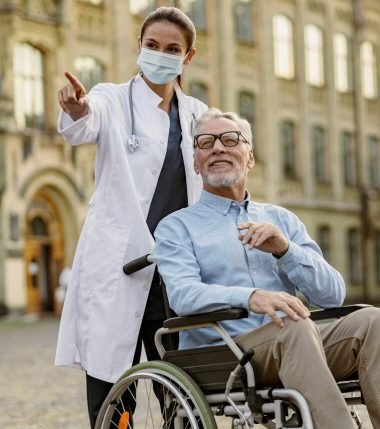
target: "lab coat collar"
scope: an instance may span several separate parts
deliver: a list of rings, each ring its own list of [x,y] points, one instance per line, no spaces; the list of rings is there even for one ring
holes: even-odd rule
[[[135,78],[133,85],[136,85],[136,89],[139,95],[139,102],[158,105],[161,103],[162,99],[158,94],[153,91],[145,81],[141,75],[142,74],[138,73]]]
[[[153,103],[158,106],[161,102],[163,98],[153,91],[145,81],[140,73],[137,73],[134,84],[135,85],[139,94],[139,100],[142,102]],[[179,105],[181,110],[185,110],[190,114],[192,113],[191,104],[189,101],[192,97],[187,97],[183,92],[177,81],[174,81],[174,88],[178,99]]]

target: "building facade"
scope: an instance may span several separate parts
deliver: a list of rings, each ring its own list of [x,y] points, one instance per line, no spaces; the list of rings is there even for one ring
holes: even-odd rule
[[[282,205],[297,213],[321,247],[327,260],[344,275],[348,291],[347,301],[380,302],[380,119],[379,67],[380,45],[380,3],[375,0],[89,0],[0,0],[0,311],[19,310],[30,312],[59,311],[56,295],[59,273],[72,262],[76,244],[93,188],[95,147],[91,144],[73,148],[65,143],[55,130],[59,108],[56,98],[57,90],[65,84],[64,71],[69,70],[78,76],[88,89],[100,81],[126,82],[136,71],[138,30],[146,13],[160,5],[173,5],[181,8],[191,16],[197,27],[197,55],[191,65],[185,68],[183,79],[185,91],[222,110],[237,110],[251,122],[254,132],[256,164],[249,181],[252,198]]]

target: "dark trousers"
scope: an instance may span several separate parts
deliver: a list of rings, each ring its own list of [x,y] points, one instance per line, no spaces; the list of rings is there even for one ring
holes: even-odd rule
[[[140,362],[142,347],[143,343],[146,355],[148,361],[155,360],[160,360],[160,357],[155,346],[154,337],[157,330],[162,327],[164,319],[166,319],[160,282],[156,272],[153,280],[138,338],[135,353],[133,360],[133,366]],[[86,374],[88,414],[89,414],[91,429],[94,429],[96,419],[102,404],[114,384],[101,380],[97,379]],[[171,335],[170,341],[172,342],[171,347],[168,346],[169,336],[163,337],[163,342],[166,349],[172,349],[174,344],[174,348],[178,348],[178,335]],[[136,405],[134,399],[129,395],[123,398],[123,403],[128,403],[131,412],[133,413]],[[161,403],[161,398],[156,395]]]

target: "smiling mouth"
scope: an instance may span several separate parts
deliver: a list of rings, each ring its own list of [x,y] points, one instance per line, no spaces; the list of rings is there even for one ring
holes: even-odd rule
[[[215,161],[209,164],[209,167],[219,167],[230,166],[233,164],[229,161],[222,160],[224,161]]]

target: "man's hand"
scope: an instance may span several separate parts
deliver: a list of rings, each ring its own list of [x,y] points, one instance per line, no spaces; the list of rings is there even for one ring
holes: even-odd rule
[[[68,114],[75,121],[87,115],[89,107],[89,102],[87,94],[85,89],[83,85],[74,75],[69,72],[65,72],[65,75],[69,82],[69,83],[62,88],[58,92],[58,101],[64,112]]]
[[[260,314],[267,314],[278,326],[283,327],[283,320],[277,315],[276,311],[283,311],[290,319],[297,321],[301,316],[304,320],[309,317],[310,313],[300,299],[285,292],[276,292],[258,289],[251,296],[249,302],[249,309],[253,312]]]
[[[238,225],[238,230],[247,230],[244,234],[239,234],[239,239],[251,249],[254,247],[264,252],[271,253],[276,256],[281,257],[287,252],[289,245],[288,240],[277,226],[269,223],[257,223],[251,221]]]

